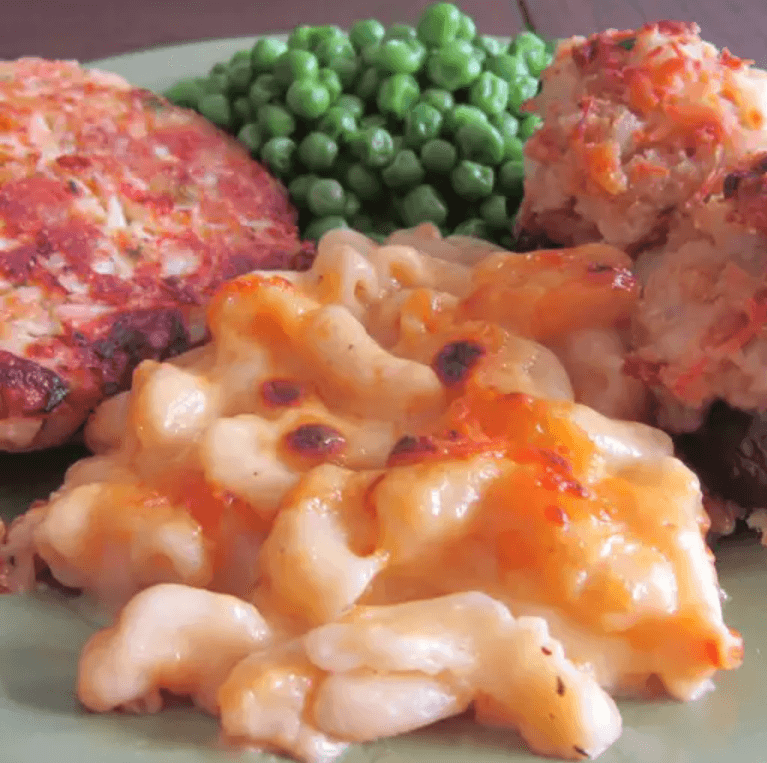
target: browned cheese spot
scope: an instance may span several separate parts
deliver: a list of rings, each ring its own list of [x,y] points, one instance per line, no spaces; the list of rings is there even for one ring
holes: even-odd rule
[[[296,405],[300,401],[303,396],[303,390],[301,385],[297,382],[286,379],[272,379],[263,383],[261,387],[261,394],[265,403],[270,406],[276,407]]]
[[[485,348],[479,343],[467,340],[448,343],[443,347],[435,357],[432,363],[432,367],[444,385],[448,387],[458,384],[466,378],[469,372],[485,353]]]
[[[389,455],[389,459],[405,455],[415,455],[425,453],[434,453],[437,449],[433,441],[428,437],[423,436],[417,437],[409,435],[405,435],[398,440],[393,447]]]
[[[345,439],[340,432],[323,424],[315,423],[302,425],[287,435],[286,440],[290,449],[301,455],[312,457],[320,457],[337,455],[343,451],[346,445]]]

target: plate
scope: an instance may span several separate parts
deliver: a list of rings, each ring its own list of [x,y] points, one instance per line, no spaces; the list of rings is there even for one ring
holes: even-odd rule
[[[2,596],[0,604],[0,763],[39,763],[55,756],[57,763],[205,763],[248,761],[252,763],[279,763],[280,757],[227,750],[219,744],[217,721],[191,709],[177,708],[153,716],[91,715],[79,708],[73,693],[79,650],[96,625],[93,615],[76,602],[50,593],[19,597]],[[719,676],[716,691],[693,703],[620,701],[624,724],[623,737],[599,759],[601,763],[764,763],[767,758],[767,719],[761,705],[767,684],[767,621],[764,598],[767,587],[767,552],[748,537],[724,540],[717,550],[720,578],[729,595],[726,610],[727,623],[741,631],[747,645],[742,669]],[[540,763],[541,759],[531,755],[509,730],[483,729],[464,718],[448,721],[399,738],[352,748],[343,763]],[[250,37],[164,47],[90,63],[101,68],[119,73],[137,85],[162,92],[178,78],[203,74],[215,63],[254,43]],[[59,483],[66,465],[84,452],[73,445],[54,451],[26,456],[0,455],[0,514],[6,519],[24,510],[31,500],[44,497]]]

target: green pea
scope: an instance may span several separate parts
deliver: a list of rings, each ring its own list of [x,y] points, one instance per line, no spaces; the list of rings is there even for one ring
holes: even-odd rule
[[[364,101],[370,100],[377,94],[382,78],[378,68],[373,66],[365,70],[357,83],[355,90],[355,94]]]
[[[356,21],[351,28],[349,37],[353,45],[360,51],[370,45],[378,43],[385,37],[385,28],[380,22],[374,19]]]
[[[328,66],[335,60],[339,58],[355,58],[355,52],[353,47],[349,40],[344,37],[333,37],[322,40],[316,47],[315,54],[321,66]]]
[[[316,219],[309,224],[304,232],[305,237],[310,240],[317,241],[326,233],[331,230],[341,228],[349,228],[346,219],[338,215],[333,215]]]
[[[360,54],[360,59],[365,66],[378,66],[378,58],[380,51],[381,43],[376,43],[365,48]]]
[[[273,137],[264,144],[261,149],[261,158],[271,171],[278,175],[282,176],[286,175],[291,171],[296,147],[295,142],[289,138],[285,137]]]
[[[509,97],[509,85],[505,80],[490,72],[483,72],[472,85],[469,94],[469,100],[472,105],[483,110],[489,115],[501,113],[506,109]]]
[[[421,96],[421,101],[433,107],[443,114],[454,108],[455,103],[454,97],[449,91],[441,89],[431,88],[424,91]]]
[[[501,166],[499,174],[499,187],[509,195],[517,198],[521,197],[523,192],[524,170],[523,162],[519,160],[509,160]]]
[[[420,184],[424,180],[425,173],[424,169],[415,153],[412,150],[406,149],[398,152],[393,161],[382,172],[382,178],[384,182],[388,187],[397,189],[413,187]]]
[[[461,223],[455,228],[454,233],[458,235],[470,236],[474,238],[485,239],[490,239],[490,231],[485,221],[479,218],[469,218]]]
[[[519,129],[519,119],[505,110],[499,114],[495,114],[490,117],[490,123],[498,129],[504,139],[507,135],[515,137],[518,133]]]
[[[205,95],[206,91],[196,78],[179,80],[164,93],[165,97],[171,102],[179,106],[196,109],[200,99]]]
[[[342,94],[339,98],[335,105],[351,114],[353,117],[358,118],[364,114],[365,108],[363,101],[357,96],[349,94]]]
[[[525,54],[531,50],[546,50],[546,44],[543,39],[533,32],[529,31],[525,31],[518,34],[510,43],[510,50],[515,53],[520,53]]]
[[[330,105],[330,95],[327,88],[312,80],[296,80],[290,86],[286,95],[286,102],[291,111],[298,116],[307,119],[316,119],[326,112]]]
[[[462,160],[451,172],[451,184],[455,192],[463,198],[472,201],[484,198],[492,194],[495,179],[493,169],[490,167],[466,160]]]
[[[509,98],[508,107],[510,111],[519,113],[521,105],[536,95],[538,90],[539,84],[538,80],[528,76],[528,78],[520,79],[509,83]]]
[[[392,137],[388,131],[381,127],[370,127],[356,134],[352,140],[352,148],[364,164],[373,168],[380,168],[386,166],[393,159],[394,149]]]
[[[479,61],[472,53],[468,53],[459,47],[451,46],[437,49],[432,52],[428,58],[426,67],[428,77],[437,87],[453,91],[469,86],[479,75],[481,71],[481,65]]]
[[[198,105],[198,110],[203,116],[216,125],[222,128],[228,128],[232,121],[232,111],[228,99],[223,94],[217,93],[210,93],[200,98]]]
[[[544,41],[534,33],[528,31],[520,34],[513,40],[510,46],[510,50],[524,60],[530,73],[534,77],[539,77],[541,73],[551,62],[551,52]]]
[[[319,180],[318,176],[313,174],[304,174],[296,177],[288,184],[288,191],[293,202],[298,206],[303,208],[307,207],[307,200],[310,188],[315,181]]]
[[[252,108],[249,99],[241,96],[235,99],[232,103],[233,121],[240,125],[250,122],[255,116]]]
[[[455,5],[445,2],[439,2],[431,5],[424,10],[418,22],[417,31],[419,37],[428,47],[439,47],[448,44],[457,36],[461,23],[462,12]]]
[[[287,49],[287,45],[284,41],[272,38],[262,38],[256,42],[252,49],[251,56],[251,62],[254,73],[262,73],[271,72],[277,60]]]
[[[352,192],[345,192],[346,199],[343,213],[347,220],[352,220],[361,211],[361,202],[358,196]]]
[[[403,23],[394,23],[387,28],[383,39],[386,40],[394,39],[409,40],[418,40],[418,33],[415,27],[411,25]]]
[[[496,194],[489,197],[483,201],[480,207],[480,214],[482,218],[488,226],[494,229],[503,229],[507,227],[509,222],[507,208],[507,200],[504,195]]]
[[[258,122],[264,132],[270,137],[283,137],[291,135],[296,130],[296,123],[294,117],[284,107],[274,104],[266,104],[258,110]]]
[[[426,56],[426,48],[417,40],[390,39],[382,43],[378,49],[375,63],[384,71],[395,74],[411,74],[417,72],[421,67]]]
[[[260,74],[251,85],[249,90],[248,97],[252,106],[256,110],[278,97],[281,93],[282,89],[273,74]]]
[[[399,118],[403,118],[407,110],[411,108],[417,101],[420,94],[420,90],[417,82],[411,74],[394,74],[383,81],[379,89],[377,97],[377,106],[381,112],[395,115]]]
[[[338,39],[349,40],[344,32],[338,25],[328,24],[326,25],[322,25],[314,28],[314,36],[313,34],[315,48],[322,42],[328,39]]]
[[[317,129],[330,137],[337,142],[344,140],[355,133],[357,129],[357,122],[352,113],[339,106],[332,106],[325,114],[317,126]]]
[[[424,167],[427,171],[441,174],[446,174],[450,172],[456,164],[457,158],[457,151],[453,145],[447,141],[442,139],[435,139],[429,141],[422,146],[420,154],[421,161]]]
[[[524,57],[531,75],[534,77],[539,78],[542,73],[551,63],[552,57],[545,48],[542,50],[532,50]]]
[[[504,51],[504,46],[499,39],[489,36],[483,36],[478,37],[475,41],[475,45],[483,50],[489,56],[494,57],[499,55]]]
[[[336,101],[343,91],[343,87],[338,74],[334,70],[327,68],[323,68],[319,70],[318,79],[319,84],[326,88],[330,97],[330,103],[332,104]]]
[[[502,114],[496,115],[490,121],[500,134],[504,143],[504,160],[521,159],[522,155],[523,145],[522,141],[517,137],[519,128],[519,120],[507,112],[503,112]]]
[[[230,66],[234,64],[238,63],[242,61],[250,61],[251,57],[252,51],[253,50],[246,49],[237,51],[230,57]]]
[[[316,35],[314,27],[306,25],[299,25],[294,28],[288,36],[287,45],[288,49],[309,51],[313,48],[316,40]]]
[[[263,142],[263,137],[261,129],[254,121],[244,124],[238,133],[237,138],[249,151],[252,156],[256,156]]]
[[[298,152],[299,157],[305,166],[310,170],[319,171],[328,170],[334,163],[338,155],[338,146],[336,142],[327,135],[321,132],[311,132],[299,143]]]
[[[372,217],[365,213],[359,213],[348,217],[352,228],[358,231],[366,234],[372,231],[374,223]]]
[[[337,74],[338,78],[341,83],[343,88],[350,88],[355,81],[359,72],[360,64],[356,57],[340,57],[328,63],[327,68]]]
[[[457,38],[469,41],[473,41],[476,36],[476,26],[472,18],[466,14],[462,14],[459,22],[459,26],[456,34]]]
[[[522,161],[524,145],[522,141],[517,137],[506,137],[504,140],[504,160],[507,161],[511,160]]]
[[[346,201],[344,190],[340,183],[333,179],[322,178],[314,182],[309,189],[307,197],[307,204],[310,211],[319,218],[331,215],[343,215]]]
[[[221,92],[221,90],[217,87],[215,83],[211,81],[210,77],[197,77],[192,80],[200,87],[202,94],[217,92]]]
[[[513,55],[508,53],[501,53],[492,59],[487,66],[488,70],[497,75],[507,82],[510,83],[517,80],[529,77],[530,73],[523,58],[517,55]]]
[[[542,124],[542,118],[537,114],[533,113],[525,116],[521,121],[519,128],[519,136],[523,141],[528,139]]]
[[[434,188],[430,185],[424,184],[415,188],[408,193],[403,200],[402,207],[402,215],[405,225],[412,227],[424,222],[432,222],[437,225],[442,225],[446,221],[448,213],[447,205]]]
[[[477,49],[470,41],[459,39],[455,39],[449,46],[450,49],[467,56],[477,56]]]
[[[487,54],[485,50],[478,46],[472,46],[472,53],[482,65],[483,69],[487,58]]]
[[[304,50],[289,49],[278,58],[274,66],[273,72],[276,79],[286,89],[293,81],[301,79],[316,79],[318,75],[319,65],[317,58],[311,52]]]
[[[424,143],[438,136],[442,127],[443,117],[440,111],[426,103],[421,102],[409,109],[405,116],[405,139],[408,145],[419,147]]]
[[[229,78],[226,69],[212,71],[206,79],[206,85],[205,87],[208,93],[226,93],[229,88]]]
[[[382,187],[377,175],[367,167],[361,163],[354,163],[348,170],[346,176],[346,184],[358,197],[364,201],[369,201],[374,199],[380,194]]]
[[[229,83],[228,92],[233,95],[242,95],[248,91],[254,73],[250,61],[240,61],[230,64],[228,71]]]
[[[461,126],[456,134],[456,142],[463,158],[482,164],[497,165],[504,160],[505,144],[498,130],[488,123],[471,122]]]
[[[465,105],[457,105],[451,112],[446,113],[445,123],[447,128],[450,132],[455,133],[465,124],[470,123],[488,123],[488,118],[485,112],[473,106]]]

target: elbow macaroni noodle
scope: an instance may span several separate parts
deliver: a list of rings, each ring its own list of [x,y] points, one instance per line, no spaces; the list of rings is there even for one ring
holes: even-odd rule
[[[737,666],[741,641],[722,622],[715,572],[703,536],[705,521],[698,481],[673,455],[669,438],[647,426],[614,421],[578,402],[591,393],[573,385],[561,358],[573,332],[615,332],[637,298],[625,255],[604,245],[520,255],[424,227],[396,233],[382,246],[353,231],[332,231],[322,239],[311,271],[250,274],[225,285],[208,311],[212,342],[168,363],[144,362],[136,371],[132,390],[101,405],[85,432],[95,456],[72,466],[61,489],[11,527],[3,551],[17,589],[34,585],[34,557],[42,558],[56,579],[122,608],[113,626],[95,635],[83,651],[77,692],[88,708],[158,710],[163,689],[191,696],[203,709],[220,716],[226,735],[316,763],[332,760],[351,743],[398,734],[474,706],[478,720],[515,727],[535,750],[574,760],[599,754],[620,734],[620,717],[606,690],[639,691],[656,675],[670,694],[686,700],[705,689],[715,670]],[[212,647],[218,656],[207,670],[204,656]]]

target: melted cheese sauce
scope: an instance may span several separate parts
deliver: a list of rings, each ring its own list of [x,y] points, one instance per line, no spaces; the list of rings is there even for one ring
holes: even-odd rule
[[[9,529],[4,555],[19,560],[9,576],[16,588],[33,585],[31,557],[41,556],[57,579],[117,606],[130,600],[114,625],[85,648],[79,693],[89,707],[158,708],[159,688],[182,689],[221,718],[228,735],[284,750],[313,763],[333,758],[349,743],[402,732],[475,705],[480,719],[512,725],[539,751],[575,759],[604,750],[621,730],[616,708],[603,689],[641,693],[658,680],[671,695],[688,700],[705,689],[716,671],[738,666],[742,642],[724,626],[712,557],[705,544],[706,518],[696,477],[673,456],[670,438],[643,425],[614,421],[576,402],[567,374],[554,353],[536,340],[566,340],[568,330],[603,329],[622,319],[636,295],[622,254],[603,246],[521,256],[469,248],[465,262],[449,258],[455,242],[445,240],[443,257],[428,226],[380,247],[358,234],[336,231],[322,240],[314,267],[307,273],[253,274],[225,285],[209,309],[212,343],[168,363],[144,362],[136,372],[132,391],[102,404],[86,433],[96,455],[72,466],[60,491]],[[165,649],[134,657],[131,635],[185,626],[213,611],[171,671]],[[232,608],[236,601],[268,625],[270,647],[252,650]],[[189,594],[170,605],[161,625],[147,597],[172,601],[169,584],[209,589],[211,599]],[[212,638],[235,658],[205,673],[197,655]],[[580,294],[552,317],[552,292]],[[368,621],[386,623],[388,642]]]

